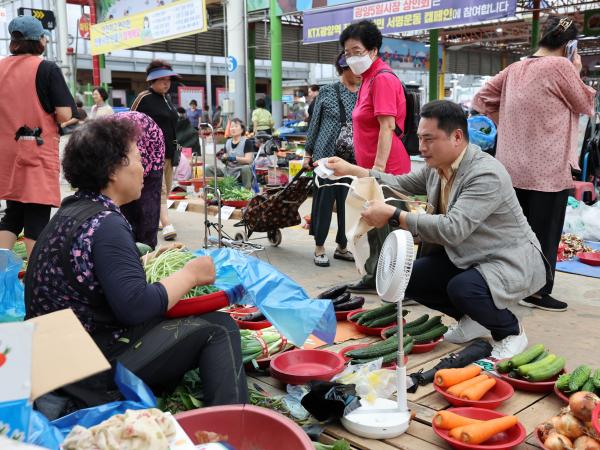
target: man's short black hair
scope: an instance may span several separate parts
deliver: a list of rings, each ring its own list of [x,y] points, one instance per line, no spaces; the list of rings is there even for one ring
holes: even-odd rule
[[[256,99],[256,107],[261,108],[265,108],[266,106],[266,104],[265,99],[261,98],[257,98],[259,99]]]
[[[65,177],[73,188],[98,193],[108,185],[110,176],[114,173],[119,166],[129,164],[128,154],[130,144],[137,142],[140,131],[136,123],[128,120],[121,120],[116,117],[112,116],[101,118],[86,122],[72,133],[66,146],[62,164]]]
[[[189,103],[190,107],[192,105],[197,106],[198,104],[196,100],[194,99],[192,99]]]
[[[360,41],[367,50],[380,49],[382,45],[382,35],[379,29],[373,22],[367,20],[351,24],[343,30],[340,36],[340,43],[343,48],[347,39],[355,39]]]
[[[449,135],[457,129],[461,129],[467,141],[469,140],[468,127],[467,119],[461,106],[451,101],[445,100],[435,100],[426,104],[421,108],[420,113],[421,118],[431,119],[435,118],[438,122],[437,127]]]

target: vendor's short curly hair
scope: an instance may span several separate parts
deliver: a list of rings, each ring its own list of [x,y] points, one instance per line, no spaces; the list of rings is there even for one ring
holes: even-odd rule
[[[109,177],[121,165],[125,165],[129,163],[128,157],[129,147],[132,142],[136,143],[140,132],[138,127],[133,121],[123,120],[113,117],[106,117],[87,122],[73,132],[66,147],[62,163],[65,177],[73,188],[98,193],[109,184]]]
[[[382,35],[376,24],[370,21],[365,20],[360,22],[351,24],[343,30],[340,36],[339,41],[343,49],[348,39],[354,39],[359,41],[362,43],[366,50],[380,49],[382,45]]]

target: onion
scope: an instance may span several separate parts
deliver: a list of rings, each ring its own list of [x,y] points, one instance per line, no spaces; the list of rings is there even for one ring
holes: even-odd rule
[[[571,395],[569,399],[569,406],[573,415],[582,421],[587,422],[591,420],[592,412],[596,405],[600,403],[600,398],[594,394],[589,392],[581,391]]]
[[[600,450],[600,443],[590,437],[586,436],[582,436],[575,440],[574,445],[574,450]]]
[[[587,430],[586,433],[589,436],[598,441],[600,441],[600,436],[596,431],[591,420],[590,422],[585,422],[584,424]]]
[[[537,427],[540,439],[543,443],[546,440],[551,433],[556,432],[556,430],[555,426],[553,422],[553,419],[559,419],[556,416],[554,417],[548,421],[541,424]]]
[[[572,450],[573,445],[570,439],[558,433],[555,432],[550,434],[544,442],[544,446],[551,450]]]
[[[566,413],[559,416],[559,420],[555,427],[556,431],[560,434],[564,435],[570,439],[576,439],[581,436],[585,434],[585,428],[582,422],[570,413]]]

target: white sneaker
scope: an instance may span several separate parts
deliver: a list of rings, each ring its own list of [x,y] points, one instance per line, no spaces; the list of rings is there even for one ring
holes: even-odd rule
[[[457,324],[450,326],[448,331],[444,335],[444,340],[456,344],[460,344],[468,342],[477,338],[484,337],[490,334],[489,330],[470,318],[470,317],[466,315],[461,318]]]
[[[503,359],[510,358],[522,352],[527,348],[528,340],[526,335],[522,327],[520,327],[520,335],[511,335],[499,341],[493,341],[492,346],[492,351],[491,356],[499,360]]]
[[[164,226],[162,231],[163,239],[167,241],[170,241],[176,239],[177,235],[175,228],[172,224],[168,224],[170,225]]]

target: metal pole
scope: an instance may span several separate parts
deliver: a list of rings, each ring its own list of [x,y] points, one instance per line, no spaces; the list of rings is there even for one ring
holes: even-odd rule
[[[57,15],[56,20],[57,18],[56,28],[58,37],[57,42],[59,46],[58,53],[59,65],[62,69],[68,85],[71,85],[71,80],[72,74],[70,74],[70,70],[67,53],[68,41],[68,26],[66,8],[66,0],[55,0],[55,6]]]
[[[438,51],[438,43],[439,31],[438,29],[430,30],[429,36],[430,38],[429,75],[429,101],[436,100],[438,97]]]
[[[243,17],[244,9],[244,0],[227,0],[227,24],[226,29],[228,37],[227,40],[227,56],[234,58],[237,62],[237,66],[230,74],[229,90],[230,96],[234,101],[234,116],[243,119],[246,117],[246,61],[245,47],[246,41],[244,33],[245,29],[244,24],[245,18]]]
[[[247,66],[248,80],[248,88],[249,106],[250,112],[256,108],[256,76],[255,72],[256,68],[255,64],[256,52],[256,27],[254,23],[249,24],[248,35],[248,62]]]
[[[276,10],[277,4],[277,0],[270,0],[270,8],[269,12],[270,18],[271,46],[271,64],[272,70],[271,74],[272,94],[272,115],[275,123],[275,127],[278,128],[282,125],[283,110],[282,99],[282,34],[281,19],[277,15]]]
[[[533,14],[532,21],[531,44],[531,48],[532,52],[536,50],[538,46],[539,38],[539,28],[540,6],[540,0],[533,0]]]

